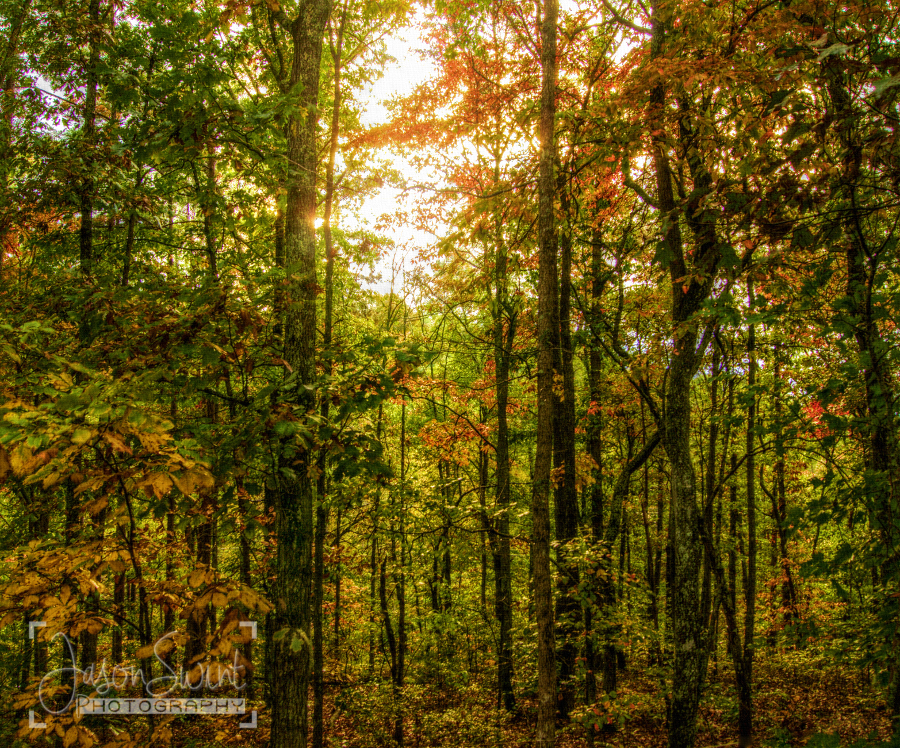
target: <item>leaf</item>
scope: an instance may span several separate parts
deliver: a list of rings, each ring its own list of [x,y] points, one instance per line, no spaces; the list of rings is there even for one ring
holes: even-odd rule
[[[138,432],[137,437],[146,451],[151,452],[160,452],[165,443],[172,440],[171,436],[165,433],[157,434],[152,433]]]
[[[291,421],[279,421],[274,424],[274,431],[281,437],[289,437],[296,433],[297,429],[295,422]]]
[[[820,62],[830,56],[837,54],[842,54],[849,49],[848,45],[840,43],[835,43],[823,50],[818,56],[816,61]]]
[[[188,582],[189,586],[194,587],[198,587],[204,582],[205,578],[205,571],[201,569],[196,569],[189,575]]]
[[[118,434],[106,430],[102,435],[103,439],[107,441],[112,447],[115,452],[124,453],[129,455],[133,454],[131,449]]]
[[[80,445],[84,444],[91,439],[95,432],[92,430],[85,428],[78,428],[73,433],[71,437],[72,444]]]
[[[880,80],[874,83],[874,91],[875,95],[879,95],[886,90],[895,86],[900,85],[900,72],[888,78]]]
[[[157,498],[161,498],[171,490],[173,484],[171,479],[166,473],[155,473],[150,476],[145,485],[149,487]]]
[[[190,495],[196,492],[210,489],[215,486],[215,481],[211,474],[203,468],[197,467],[185,471],[177,475],[169,475],[176,487],[185,495]]]

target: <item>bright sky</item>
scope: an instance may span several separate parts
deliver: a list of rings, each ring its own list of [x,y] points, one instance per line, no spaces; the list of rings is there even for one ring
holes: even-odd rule
[[[389,115],[385,103],[393,97],[407,95],[413,92],[416,86],[424,82],[436,72],[434,65],[417,52],[422,45],[415,28],[402,30],[404,35],[394,34],[386,39],[387,51],[396,61],[387,65],[383,76],[364,94],[359,97],[363,105],[361,123],[370,127],[387,122]],[[393,214],[399,206],[412,207],[411,202],[401,196],[400,190],[386,186],[362,204],[355,219],[363,226],[373,229],[383,214]],[[404,225],[381,232],[394,241],[403,257],[411,255],[419,248],[426,247],[434,241],[434,237],[411,226]],[[390,290],[391,270],[391,258],[386,258],[376,269],[382,276],[382,281],[371,286],[384,294]],[[380,155],[390,157],[396,169],[409,178],[415,178],[417,174],[414,168],[399,155],[384,152]]]
[[[426,81],[436,73],[435,65],[417,52],[424,45],[416,26],[402,30],[386,38],[387,51],[396,61],[387,65],[383,76],[366,92],[359,96],[363,110],[361,122],[368,127],[387,122],[389,113],[384,104],[393,97],[411,94],[416,86]],[[373,229],[383,214],[391,215],[399,208],[412,208],[412,196],[404,198],[396,188],[386,186],[364,203],[350,222]],[[398,248],[398,257],[411,257],[417,249],[427,247],[435,241],[435,236],[407,224],[380,232],[394,241]],[[390,156],[396,169],[412,181],[428,182],[430,179],[416,179],[419,175],[415,168],[399,155],[383,152],[382,156]],[[382,274],[382,282],[369,285],[374,289],[385,293],[390,290],[391,258],[387,258],[375,269]],[[576,11],[584,0],[560,0],[560,12]],[[444,226],[434,226],[435,233],[441,233]]]

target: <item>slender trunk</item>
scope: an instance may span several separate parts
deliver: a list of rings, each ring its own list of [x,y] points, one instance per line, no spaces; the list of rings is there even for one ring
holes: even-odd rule
[[[323,450],[319,457],[319,475],[317,483],[318,501],[316,509],[316,532],[314,541],[313,640],[313,748],[320,748],[324,745],[323,612],[324,545],[328,516],[328,510],[325,505],[327,490],[327,472],[326,455]],[[326,169],[325,202],[323,228],[326,256],[324,322],[322,345],[324,353],[326,374],[332,374],[333,297],[334,249],[332,231],[332,215],[335,189],[334,180],[334,169],[338,143],[341,101],[341,59],[344,29],[347,13],[347,6],[345,3],[339,27],[336,46],[331,46],[334,60],[334,104],[332,114],[328,164]],[[321,413],[323,422],[327,423],[330,411],[330,399],[326,395],[321,402]]]
[[[313,748],[321,748],[324,744],[324,667],[323,634],[324,545],[327,528],[329,512],[322,502],[327,490],[327,480],[323,471],[318,481],[320,498],[315,510],[316,522],[314,544],[313,611],[313,733],[312,743]]]
[[[98,640],[98,633],[86,630],[81,633],[79,644],[81,669],[86,670],[97,662]],[[104,506],[93,519],[94,530],[92,534],[102,547],[106,527],[107,508]],[[85,596],[85,613],[97,615],[100,607],[100,594],[98,586]],[[91,571],[92,581],[99,585],[99,573],[96,566]]]
[[[510,480],[509,430],[507,413],[512,351],[518,318],[508,296],[507,249],[502,235],[499,214],[495,213],[496,248],[495,280],[494,355],[495,360],[497,411],[496,466],[496,485],[495,492],[497,512],[496,532],[491,534],[495,585],[494,606],[499,628],[497,667],[498,704],[508,711],[515,710],[515,698],[513,687],[511,559],[509,507],[511,498]]]
[[[33,0],[26,0],[19,5],[19,13],[11,23],[5,47],[0,58],[0,198],[6,205],[13,202],[10,190],[10,173],[13,160],[13,125],[16,106],[16,86],[19,80],[18,59],[19,43],[22,31],[28,21]],[[17,244],[17,239],[11,229],[14,221],[3,216],[0,220],[0,270],[2,270],[4,257],[8,249],[13,249]],[[27,665],[23,672],[27,672]]]
[[[714,346],[712,359],[710,391],[710,412],[709,439],[706,465],[703,516],[711,535],[713,531],[713,517],[715,497],[718,437],[719,439],[718,384],[717,380],[720,363],[720,353],[718,348]],[[712,575],[711,568],[712,560],[704,553],[701,599],[701,609],[705,619],[709,621],[712,605]],[[714,643],[714,639],[709,640]]]
[[[774,476],[774,492],[772,496],[772,510],[775,521],[779,547],[781,579],[781,611],[786,627],[798,615],[796,590],[788,552],[787,499],[785,473],[785,455],[786,451],[783,424],[783,405],[781,397],[781,361],[780,346],[776,344],[773,351],[774,365],[774,375],[773,408],[776,421],[775,450],[776,462],[773,468]]]
[[[619,474],[614,486],[609,508],[608,517],[602,543],[603,555],[602,567],[604,573],[600,574],[597,586],[598,607],[603,627],[603,638],[605,642],[603,649],[603,688],[607,693],[617,690],[618,651],[616,641],[619,637],[621,628],[617,621],[616,604],[616,589],[612,551],[618,541],[623,545],[620,554],[620,565],[624,562],[626,533],[623,524],[623,511],[627,498],[632,475],[645,464],[661,440],[659,432],[655,432],[651,438],[645,442],[640,452],[633,457],[630,453],[628,461]]]
[[[602,367],[601,344],[597,338],[602,314],[600,304],[605,283],[602,279],[603,273],[602,244],[599,232],[595,232],[592,237],[591,248],[591,342],[588,357],[588,368],[590,399],[587,428],[588,450],[594,463],[593,474],[594,483],[588,488],[590,496],[588,514],[591,537],[596,544],[602,539],[604,530],[603,499],[602,418],[600,407],[602,396]],[[585,704],[593,704],[596,698],[596,680],[595,673],[599,665],[594,640],[593,602],[587,601],[584,609],[586,674],[585,689]],[[594,583],[594,594],[598,594],[598,579]],[[588,732],[589,739],[593,741],[593,732]]]
[[[341,608],[341,583],[342,575],[341,573],[342,565],[340,561],[341,555],[342,525],[342,511],[340,506],[337,511],[335,533],[335,548],[338,558],[338,562],[334,570],[335,578],[335,590],[334,627],[334,656],[339,658],[340,648]]]
[[[549,499],[553,450],[553,339],[556,331],[557,287],[554,165],[556,158],[555,122],[556,118],[555,100],[557,76],[556,47],[558,7],[557,0],[544,0],[541,33],[542,86],[539,132],[541,142],[538,210],[539,264],[537,336],[538,340],[537,431],[532,504],[532,541],[534,594],[538,642],[538,716],[536,742],[537,748],[552,748],[555,742],[556,695],[556,669],[550,559]]]
[[[80,192],[80,229],[79,234],[80,256],[80,268],[83,276],[88,277],[93,274],[93,210],[95,193],[94,154],[96,135],[96,115],[98,84],[98,70],[100,58],[100,0],[90,0],[88,7],[89,60],[86,72],[85,99],[82,130],[83,154],[85,169]]]
[[[737,679],[739,694],[739,745],[743,748],[751,745],[753,725],[752,676],[754,653],[756,586],[757,574],[757,557],[754,442],[757,415],[756,392],[757,363],[755,345],[755,325],[751,324],[748,330],[747,355],[749,359],[748,368],[748,388],[750,392],[750,404],[748,408],[746,446],[747,561],[747,580],[744,592],[745,602],[745,621],[742,658],[743,664]],[[752,314],[754,302],[752,281],[748,281],[749,308]]]
[[[376,488],[374,504],[372,510],[372,528],[370,552],[370,620],[368,666],[369,677],[374,677],[376,639],[379,635],[376,592],[377,588],[376,584],[378,576],[378,547],[379,519],[381,490],[380,486]],[[380,404],[376,429],[376,438],[380,443],[383,417],[383,405]]]
[[[398,627],[397,660],[394,687],[394,696],[398,712],[395,720],[393,738],[398,748],[402,748],[404,739],[404,716],[402,704],[402,693],[405,683],[405,666],[407,646],[406,611],[406,579],[405,570],[406,556],[405,519],[406,463],[406,405],[405,400],[401,407],[400,461],[399,522],[400,560],[399,567],[399,577],[397,587],[398,611]],[[404,316],[404,335],[406,320]],[[449,588],[449,578],[447,582]]]
[[[487,616],[487,574],[488,558],[487,537],[489,521],[487,515],[486,493],[487,489],[489,461],[488,455],[484,451],[480,451],[478,457],[478,484],[477,491],[481,521],[481,525],[479,529],[479,553],[480,581],[479,598],[482,615]],[[486,414],[482,405],[480,423],[484,426]]]
[[[563,389],[562,397],[554,397],[554,461],[556,469],[562,473],[562,479],[554,492],[555,524],[557,547],[557,565],[560,572],[557,594],[556,619],[558,637],[558,708],[560,717],[566,719],[574,706],[576,662],[578,652],[577,639],[580,627],[581,607],[578,599],[579,571],[577,562],[570,558],[572,551],[571,544],[578,535],[579,522],[575,478],[575,392],[571,324],[571,238],[568,231],[563,231],[560,237],[560,268],[558,353],[555,357],[555,376],[562,375]],[[564,192],[563,210],[567,202]]]

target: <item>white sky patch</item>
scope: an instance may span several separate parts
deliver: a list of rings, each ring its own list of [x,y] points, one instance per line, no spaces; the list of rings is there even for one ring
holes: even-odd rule
[[[384,75],[358,97],[362,106],[360,121],[364,126],[372,127],[389,122],[389,112],[386,105],[393,97],[412,95],[416,88],[437,74],[437,67],[418,52],[424,46],[417,25],[399,30],[385,39],[387,51],[396,61],[387,64]],[[350,222],[373,231],[385,216],[393,216],[399,211],[407,211],[412,215],[414,195],[405,195],[395,187],[387,185],[364,201]],[[417,250],[432,245],[435,239],[432,234],[417,229],[409,219],[389,227],[379,229],[379,233],[393,241],[401,254],[411,258]],[[378,156],[387,156],[396,170],[409,182],[420,181],[418,171],[401,155],[382,149]],[[386,257],[375,267],[382,277],[382,281],[369,285],[376,291],[386,293],[390,290],[392,257]]]

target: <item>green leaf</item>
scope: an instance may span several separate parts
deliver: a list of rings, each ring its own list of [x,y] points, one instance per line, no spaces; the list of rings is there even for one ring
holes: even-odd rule
[[[274,430],[278,436],[285,438],[289,437],[295,434],[297,430],[296,422],[290,421],[279,421],[274,424]]]
[[[78,445],[84,444],[90,440],[93,434],[91,430],[83,428],[78,428],[73,433],[71,439],[72,443]]]
[[[797,249],[803,249],[811,247],[815,244],[815,238],[811,231],[805,226],[801,226],[793,231],[791,241],[791,247]]]

